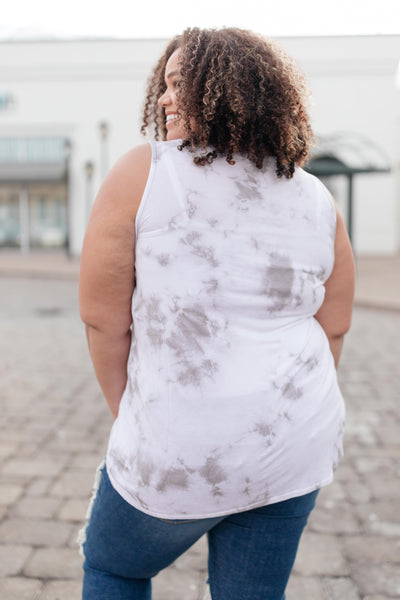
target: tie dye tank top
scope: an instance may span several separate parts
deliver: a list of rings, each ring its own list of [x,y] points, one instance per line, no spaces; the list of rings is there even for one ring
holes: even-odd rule
[[[314,316],[324,300],[324,284],[333,268],[336,219],[332,199],[321,182],[298,167],[292,179],[276,178],[274,158],[268,159],[260,171],[245,157],[237,156],[232,167],[220,156],[211,165],[195,166],[189,150],[177,151],[177,141],[152,143],[152,165],[137,216],[135,257],[136,285],[132,299],[132,338],[128,367],[128,380],[109,442],[107,468],[113,486],[126,501],[147,514],[169,519],[205,518],[239,512],[304,494],[328,484],[342,453],[344,407],[327,338]]]

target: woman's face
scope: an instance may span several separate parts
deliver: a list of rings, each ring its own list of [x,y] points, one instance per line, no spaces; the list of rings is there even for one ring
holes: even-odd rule
[[[166,89],[165,91],[158,100],[158,105],[164,109],[166,122],[167,134],[167,140],[181,139],[184,135],[184,127],[179,114],[177,102],[177,93],[179,88],[180,78],[180,67],[179,63],[180,53],[180,49],[177,49],[170,57],[166,65],[165,72],[165,79]]]

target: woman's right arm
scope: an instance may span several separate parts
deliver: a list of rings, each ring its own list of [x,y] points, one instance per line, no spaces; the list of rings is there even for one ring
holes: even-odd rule
[[[354,297],[355,271],[354,258],[347,230],[340,212],[335,204],[337,221],[335,243],[335,260],[332,272],[325,284],[326,292],[324,302],[315,316],[327,335],[336,368],[338,365],[343,344],[344,335],[350,328]]]
[[[151,149],[149,143],[135,148],[120,159],[107,176],[98,194],[89,219],[82,250],[79,288],[81,317],[86,326],[86,334],[91,357],[97,378],[114,417],[118,415],[119,405],[127,380],[127,363],[129,354],[131,337],[131,299],[135,284],[134,274],[135,268],[135,218],[146,184],[151,162]]]

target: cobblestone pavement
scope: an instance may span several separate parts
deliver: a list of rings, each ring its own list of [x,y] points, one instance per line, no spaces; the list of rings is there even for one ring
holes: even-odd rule
[[[111,420],[94,378],[77,309],[77,282],[1,277],[0,282],[0,349],[1,353],[0,430],[0,600],[80,600],[81,561],[75,542],[78,530],[83,522],[95,470],[104,453]],[[353,328],[347,339],[340,374],[343,392],[347,402],[346,456],[332,485],[324,489],[304,535],[288,590],[287,600],[380,600],[400,597],[400,488],[399,439],[400,349],[399,344],[400,312],[357,308]],[[203,538],[188,553],[154,580],[154,600],[204,600],[209,597],[206,588],[206,546]]]

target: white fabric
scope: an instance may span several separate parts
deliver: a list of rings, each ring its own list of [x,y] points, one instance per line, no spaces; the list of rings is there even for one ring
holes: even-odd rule
[[[233,167],[221,157],[205,167],[194,166],[190,152],[177,150],[177,141],[152,143],[153,158],[150,174],[136,221],[136,286],[132,300],[133,330],[128,369],[128,382],[111,435],[107,459],[108,474],[116,490],[131,504],[149,514],[165,518],[202,518],[232,513],[302,495],[329,483],[342,453],[344,407],[327,338],[314,316],[324,299],[324,284],[333,267],[336,220],[332,199],[321,182],[298,167],[292,180],[276,178],[274,159],[269,159],[260,171],[247,158],[238,156]]]

